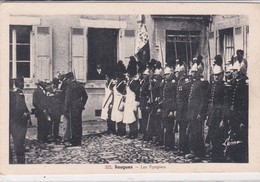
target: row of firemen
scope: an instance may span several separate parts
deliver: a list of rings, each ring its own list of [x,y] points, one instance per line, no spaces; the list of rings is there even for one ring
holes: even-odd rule
[[[161,68],[161,64],[152,59],[144,68],[132,55],[125,73],[122,68],[114,77],[107,75],[107,81],[105,89],[105,96],[102,107],[102,113],[101,118],[107,121],[108,132],[133,139],[137,138],[153,142],[167,150],[173,150],[178,149],[178,155],[186,155],[192,158],[199,160],[205,157],[206,151],[206,144],[211,146],[210,154],[214,162],[223,162],[228,160],[238,162],[246,162],[248,159],[248,138],[247,134],[248,126],[248,89],[246,72],[247,68],[247,61],[243,57],[243,50],[238,50],[237,54],[227,66],[227,72],[223,71],[223,61],[220,55],[216,55],[210,81],[205,80],[202,75],[204,68],[201,55],[194,59],[189,73],[187,73],[187,68],[184,62],[177,59],[175,69],[169,67]],[[176,146],[175,132],[179,132],[179,145]],[[126,129],[128,125],[129,132],[126,136]]]
[[[44,147],[46,143],[54,142],[59,143],[63,142],[68,146],[80,146],[82,139],[82,112],[87,101],[88,96],[82,84],[76,81],[72,72],[65,74],[61,74],[51,82],[46,82],[40,81],[37,83],[37,87],[33,94],[33,104],[34,108],[31,113],[27,108],[23,91],[24,85],[24,79],[21,77],[14,79],[14,88],[11,82],[12,87],[10,91],[10,131],[14,144],[17,161],[18,164],[25,163],[25,149],[24,145],[28,122],[30,119],[30,114],[34,114],[37,119],[37,140],[41,147]],[[63,123],[63,131],[59,131],[61,119]],[[13,160],[10,146],[10,163],[13,163]]]

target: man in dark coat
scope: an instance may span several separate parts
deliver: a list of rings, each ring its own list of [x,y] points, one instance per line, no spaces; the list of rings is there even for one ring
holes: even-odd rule
[[[50,133],[51,139],[52,139],[56,142],[60,141],[61,139],[61,137],[59,135],[59,127],[61,115],[61,95],[62,91],[58,89],[59,81],[59,79],[58,78],[54,78],[52,82],[52,83],[49,84],[46,89],[47,93],[46,92],[48,102],[50,118],[51,118],[50,128]]]
[[[24,82],[23,78],[19,78],[15,79],[15,86],[16,88],[10,92],[10,129],[13,140],[14,141],[15,151],[17,158],[17,163],[20,164],[24,164],[25,162],[25,149],[24,147],[25,137],[27,130],[27,122],[30,118],[30,114],[25,102],[25,97],[23,93]]]
[[[193,156],[200,158],[205,156],[205,150],[203,130],[204,122],[206,117],[207,103],[208,98],[207,97],[208,86],[208,82],[201,78],[200,73],[196,64],[194,64],[191,69],[191,75],[192,77],[190,91],[188,101],[188,109],[187,114],[188,126],[189,140],[191,152],[195,155]]]
[[[212,160],[215,162],[223,162],[224,160],[224,148],[223,144],[225,140],[226,136],[224,127],[225,115],[225,110],[227,109],[225,106],[225,102],[226,94],[225,87],[223,79],[223,71],[222,66],[220,66],[216,64],[213,68],[213,72],[214,78],[210,86],[209,93],[209,102],[207,116],[207,123],[206,123],[209,127],[208,134],[206,142],[208,143],[212,142]],[[216,59],[217,55],[215,58]]]
[[[40,143],[44,143],[48,142],[49,125],[48,122],[50,122],[49,111],[48,103],[46,93],[46,83],[40,81],[36,90],[34,91],[33,96],[33,105],[35,108],[35,115],[37,119],[38,131],[38,140]]]
[[[67,82],[68,80],[68,85],[66,89],[65,100],[65,115],[68,119],[69,120],[67,128],[70,132],[71,137],[70,140],[72,146],[81,146],[82,136],[82,112],[87,101],[88,97],[84,87],[78,82],[76,81],[72,72],[70,72],[66,74]]]
[[[161,88],[160,98],[161,102],[160,107],[162,115],[162,126],[161,135],[163,139],[165,148],[167,150],[172,150],[174,149],[175,139],[174,127],[176,126],[174,119],[174,114],[176,103],[176,92],[177,84],[175,78],[175,76],[172,69],[168,67],[167,66],[164,70],[164,79]]]
[[[177,88],[176,103],[176,123],[178,123],[180,127],[179,134],[179,155],[187,154],[189,151],[189,143],[188,136],[186,132],[188,125],[187,119],[186,119],[188,103],[189,92],[190,86],[190,82],[189,78],[186,74],[186,70],[185,67],[176,67],[175,71],[175,75],[177,79]]]

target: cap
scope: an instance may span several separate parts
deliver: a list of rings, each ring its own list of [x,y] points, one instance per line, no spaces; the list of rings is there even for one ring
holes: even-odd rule
[[[15,83],[15,85],[20,85],[18,84],[24,83],[24,78],[22,77],[18,77],[14,79]]]
[[[213,68],[213,74],[215,74],[215,75],[223,72],[223,70],[221,66],[215,65]]]
[[[74,77],[74,76],[73,72],[69,72],[65,74],[65,77],[68,78]]]

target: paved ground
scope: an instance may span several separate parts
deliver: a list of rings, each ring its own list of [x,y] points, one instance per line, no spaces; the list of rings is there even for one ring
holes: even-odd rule
[[[89,121],[83,123],[83,134],[82,147],[64,147],[64,145],[56,145],[53,143],[44,146],[39,144],[36,139],[36,127],[29,127],[26,138],[26,147],[29,149],[26,153],[26,163],[31,164],[84,164],[95,163],[99,164],[112,163],[187,163],[196,162],[191,159],[185,158],[185,156],[177,156],[176,151],[166,151],[150,142],[146,142],[138,139],[129,139],[113,135],[112,134],[108,135],[103,133],[106,129],[106,123],[101,121]],[[210,162],[209,158],[199,161],[205,163]],[[178,141],[178,133],[176,137]]]

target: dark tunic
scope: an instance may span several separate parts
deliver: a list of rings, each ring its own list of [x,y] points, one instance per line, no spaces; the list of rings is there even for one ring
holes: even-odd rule
[[[197,80],[192,80],[190,90],[188,101],[188,105],[187,116],[188,124],[189,140],[191,149],[197,156],[201,157],[205,155],[204,137],[204,133],[203,128],[207,110],[207,104],[208,98],[207,94],[208,88],[208,82],[203,80],[204,79],[195,79]],[[200,115],[201,119],[197,119],[198,115]]]
[[[13,138],[15,148],[15,152],[17,156],[17,162],[18,164],[25,163],[25,156],[24,145],[25,137],[27,129],[27,125],[28,117],[24,117],[24,113],[29,113],[29,111],[26,105],[25,101],[25,97],[22,90],[18,89],[17,90],[11,91],[10,94],[10,128],[11,134]]]
[[[65,102],[65,115],[69,120],[67,129],[70,130],[71,138],[71,144],[75,146],[80,145],[81,145],[82,135],[82,109],[83,111],[88,98],[88,96],[83,86],[78,82],[74,80],[68,85],[66,89]]]
[[[45,90],[41,89],[39,85],[35,91],[34,90],[33,97],[33,105],[35,108],[35,115],[37,119],[38,129],[38,140],[41,142],[47,142],[48,135],[49,131],[49,123],[47,116],[49,109],[47,98],[46,93],[45,95]],[[44,109],[46,112],[46,114],[44,113]]]
[[[180,128],[179,135],[179,139],[180,151],[185,152],[183,153],[188,153],[189,147],[188,140],[188,136],[186,133],[188,122],[186,118],[187,114],[188,100],[190,88],[190,82],[188,77],[184,76],[178,80],[177,91],[176,102],[176,122],[179,124]]]

